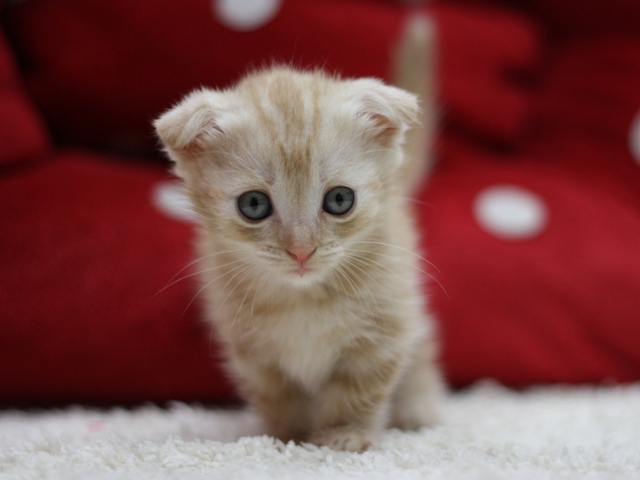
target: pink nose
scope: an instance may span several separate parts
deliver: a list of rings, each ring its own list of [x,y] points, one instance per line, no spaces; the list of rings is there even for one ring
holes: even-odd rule
[[[317,247],[294,247],[292,248],[286,249],[287,253],[295,260],[303,266],[308,260],[316,251]]]

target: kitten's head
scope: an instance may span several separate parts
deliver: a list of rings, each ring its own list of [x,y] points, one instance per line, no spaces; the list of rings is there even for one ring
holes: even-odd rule
[[[235,256],[270,274],[272,279],[304,285],[323,278],[345,258],[367,249],[363,242],[372,237],[386,221],[396,172],[403,159],[401,144],[406,130],[417,122],[418,108],[415,96],[372,79],[339,80],[320,73],[302,73],[281,67],[249,75],[233,89],[223,91],[201,90],[194,92],[154,123],[169,155],[176,163],[175,172],[184,180],[196,210],[201,217],[207,235],[219,249],[233,251]]]

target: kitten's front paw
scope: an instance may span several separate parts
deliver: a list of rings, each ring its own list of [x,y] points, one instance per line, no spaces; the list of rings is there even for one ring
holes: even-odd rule
[[[414,431],[427,426],[431,427],[440,423],[440,414],[436,409],[420,408],[411,409],[407,409],[399,412],[396,412],[390,424],[391,427],[406,431]]]
[[[344,426],[340,427],[328,428],[315,434],[311,437],[310,442],[319,446],[327,446],[334,450],[343,450],[353,452],[364,452],[375,445],[375,439],[372,433],[363,429],[351,426]]]

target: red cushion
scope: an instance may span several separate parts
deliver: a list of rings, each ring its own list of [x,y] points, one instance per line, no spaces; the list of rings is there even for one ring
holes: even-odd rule
[[[537,103],[537,134],[526,150],[509,155],[465,146],[458,138],[447,138],[442,150],[445,156],[423,199],[429,206],[422,213],[428,236],[427,248],[440,272],[434,272],[448,293],[448,297],[436,286],[432,287],[435,307],[440,314],[444,344],[444,365],[452,382],[460,385],[488,375],[512,386],[546,382],[600,382],[605,380],[628,381],[640,379],[640,322],[640,138],[640,30],[636,36],[595,34],[588,37],[565,38],[550,52],[547,72]],[[475,211],[480,193],[500,184],[524,188],[546,207],[548,219],[541,232],[518,240],[502,238],[484,227]]]
[[[403,17],[402,10],[391,5],[363,9],[357,2],[334,2],[286,1],[275,19],[263,28],[248,33],[231,31],[215,17],[210,0],[187,0],[179,3],[148,0],[124,1],[100,0],[83,4],[69,0],[45,0],[17,5],[8,12],[9,26],[22,54],[35,67],[28,75],[29,89],[51,123],[56,134],[65,140],[133,150],[156,146],[150,125],[151,120],[189,91],[202,85],[227,86],[249,68],[262,65],[266,61],[290,61],[303,65],[322,64],[340,70],[347,66],[349,74],[386,76],[389,40],[395,37]],[[352,19],[359,17],[361,35],[354,36]]]
[[[132,402],[174,399],[225,400],[234,395],[221,371],[209,328],[200,322],[200,310],[196,302],[187,307],[197,292],[191,278],[164,289],[175,275],[191,261],[191,227],[171,219],[157,211],[152,202],[153,188],[169,178],[164,168],[128,165],[116,158],[106,158],[80,152],[65,152],[51,158],[46,164],[29,168],[0,179],[0,203],[3,213],[0,217],[0,249],[3,253],[0,274],[0,397],[2,402],[67,401]],[[187,268],[179,276],[191,273]]]
[[[24,92],[20,83],[12,53],[0,28],[0,165],[10,163],[33,156],[39,155],[47,151],[49,147],[49,140],[47,132],[37,112]]]
[[[554,0],[532,0],[531,2],[537,11],[536,13],[548,24],[551,31],[554,35],[562,37],[577,36],[587,36],[607,34],[622,34],[637,36],[639,31],[640,3],[635,0],[611,0],[604,2],[597,0],[564,0],[560,1]]]
[[[149,121],[189,91],[202,85],[225,87],[237,80],[246,71],[272,61],[289,62],[302,66],[323,67],[351,76],[373,76],[390,79],[393,54],[406,18],[413,10],[399,2],[364,2],[360,0],[286,0],[274,19],[261,28],[245,32],[234,31],[215,15],[211,0],[186,0],[178,3],[149,0],[100,0],[84,3],[67,0],[42,0],[15,5],[9,10],[9,27],[18,49],[28,65],[27,80],[30,93],[36,100],[59,138],[78,144],[105,146],[135,152],[156,147]],[[530,94],[520,76],[536,67],[540,40],[530,21],[493,9],[468,9],[444,5],[432,9],[440,34],[439,45],[443,55],[438,56],[445,113],[452,123],[491,140],[513,143],[519,140],[527,126],[531,111]]]
[[[484,141],[498,142],[517,146],[524,140],[532,119],[533,97],[530,84],[532,76],[537,70],[541,53],[541,38],[535,23],[522,17],[498,9],[460,8],[437,4],[431,11],[435,19],[438,31],[437,45],[438,49],[437,58],[439,70],[439,98],[443,112],[442,125],[448,127],[462,127],[467,138],[479,137]]]
[[[441,285],[431,282],[428,290],[439,319],[443,344],[443,365],[451,384],[462,386],[486,376],[514,386],[553,382],[569,383],[640,380],[639,318],[640,307],[640,166],[635,177],[638,188],[623,195],[625,179],[618,179],[618,193],[599,187],[602,176],[596,172],[578,176],[555,155],[511,158],[509,163],[465,148],[450,152],[453,161],[443,164],[420,199],[429,206],[421,210],[421,223],[426,229],[425,249],[436,268],[431,272]],[[483,227],[474,211],[479,193],[502,184],[524,189],[544,203],[549,219],[540,234],[518,240],[502,238]],[[575,145],[572,153],[586,161],[609,161],[616,154],[591,142],[584,142]],[[477,162],[468,163],[469,157],[476,157]]]
[[[538,102],[541,134],[546,142],[558,143],[569,144],[586,137],[601,144],[628,150],[633,120],[640,111],[640,28],[636,36],[618,35],[594,36],[586,38],[567,39],[556,47],[550,59],[545,82],[546,86]],[[624,165],[633,172],[637,172],[636,165],[630,157],[617,161],[615,155],[609,160],[596,159],[565,156],[563,161],[572,163],[578,172],[585,169],[597,168],[621,178],[628,177],[629,172],[619,169]]]
[[[637,313],[640,309],[640,148],[632,155],[630,131],[640,135],[640,116],[640,49],[634,32],[602,35],[598,29],[551,43],[539,97],[534,97],[521,75],[534,69],[541,45],[532,23],[499,11],[443,5],[432,7],[438,22],[446,129],[440,144],[440,165],[420,198],[419,218],[429,259],[440,269],[432,272],[443,288],[432,282],[428,290],[440,324],[444,366],[448,379],[457,387],[486,376],[517,386],[543,382],[590,382],[640,380]],[[190,227],[160,215],[150,204],[150,189],[167,176],[159,168],[125,165],[118,159],[66,152],[47,164],[0,178],[0,240],[6,266],[0,269],[0,318],[11,320],[0,324],[0,383],[8,399],[133,401],[174,398],[226,399],[233,395],[209,344],[209,332],[199,324],[197,303],[182,314],[197,290],[193,277],[159,292],[190,259]],[[390,55],[407,10],[388,2],[290,0],[264,28],[244,34],[226,29],[211,13],[211,1],[189,0],[185,3],[42,0],[12,6],[11,30],[27,66],[29,87],[58,133],[68,140],[137,149],[154,145],[149,120],[191,88],[201,84],[228,85],[250,65],[266,58],[297,59],[300,64],[322,63],[348,74],[388,76]],[[549,215],[540,232],[518,240],[500,238],[475,217],[479,192],[504,184],[526,189],[545,206]],[[515,147],[511,154],[491,146],[495,139]],[[355,31],[353,17],[363,26]]]

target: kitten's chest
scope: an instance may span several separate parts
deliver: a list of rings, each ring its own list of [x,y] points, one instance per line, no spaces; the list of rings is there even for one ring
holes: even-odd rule
[[[321,308],[312,308],[300,305],[264,318],[261,324],[265,328],[254,338],[260,338],[263,343],[261,350],[266,353],[270,361],[277,364],[281,369],[311,392],[317,390],[326,380],[334,369],[344,349],[362,329],[362,318],[356,318],[355,314],[343,305],[328,305]]]

